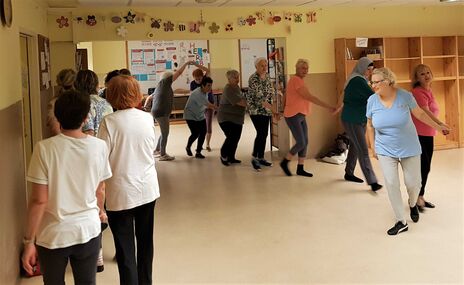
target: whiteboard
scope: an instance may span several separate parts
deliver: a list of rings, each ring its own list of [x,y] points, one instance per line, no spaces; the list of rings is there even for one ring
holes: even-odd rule
[[[163,73],[167,71],[175,72],[177,68],[181,66],[186,62],[190,60],[195,60],[198,64],[203,65],[209,68],[209,59],[208,40],[186,40],[164,41],[151,41],[127,41],[127,51],[128,67],[132,74],[138,81],[143,93],[148,93],[148,88],[152,88],[156,87]],[[192,73],[197,67],[192,65],[188,65],[180,77],[172,85],[172,89],[185,89],[190,90],[190,83],[193,79]]]
[[[241,84],[243,88],[248,87],[248,79],[256,70],[254,63],[257,58],[262,57],[267,58],[267,48],[266,39],[246,39],[244,40],[240,40],[240,56],[241,78]]]

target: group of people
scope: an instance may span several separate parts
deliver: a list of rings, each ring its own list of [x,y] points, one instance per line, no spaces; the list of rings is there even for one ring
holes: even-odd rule
[[[373,148],[373,156],[378,159],[382,170],[390,202],[396,218],[396,224],[386,232],[391,236],[408,230],[408,226],[405,216],[400,188],[398,165],[402,167],[405,185],[408,193],[408,200],[411,220],[416,223],[419,219],[419,212],[423,212],[424,208],[435,208],[434,204],[425,200],[424,196],[428,175],[430,171],[433,152],[433,138],[438,130],[445,135],[449,134],[450,128],[437,118],[439,109],[431,88],[433,77],[431,69],[426,65],[420,64],[415,67],[412,76],[412,94],[395,86],[396,80],[395,74],[388,68],[374,68],[372,60],[364,56],[358,62],[345,84],[342,117],[342,121],[351,143],[345,169],[345,180],[362,183],[364,181],[353,174],[358,159],[365,177],[373,192],[383,188],[378,182],[370,161],[366,136],[366,128],[369,143]]]
[[[57,77],[59,91],[51,101],[48,124],[55,135],[38,143],[34,149],[27,176],[32,185],[24,239],[23,268],[32,274],[38,254],[45,284],[64,284],[65,269],[69,259],[76,284],[96,284],[95,274],[101,249],[101,225],[108,222],[113,234],[120,280],[120,284],[152,284],[154,210],[156,201],[160,195],[154,155],[165,161],[175,159],[166,153],[166,145],[169,132],[169,116],[172,110],[173,98],[172,84],[189,64],[197,65],[184,115],[191,133],[186,146],[187,155],[192,156],[191,146],[198,139],[195,158],[205,158],[201,153],[214,110],[225,139],[220,151],[220,162],[226,166],[242,162],[235,157],[244,122],[245,111],[248,110],[257,134],[254,142],[251,163],[253,168],[258,171],[264,166],[273,166],[263,157],[271,118],[276,113],[271,104],[275,91],[267,73],[267,59],[259,58],[255,61],[256,72],[250,76],[248,93],[243,94],[239,85],[240,75],[236,70],[226,71],[227,82],[218,107],[208,98],[213,82],[209,76],[209,70],[192,62],[185,63],[175,73],[165,73],[152,96],[151,114],[140,110],[143,96],[137,81],[124,70],[116,70],[107,74],[104,91],[97,95],[98,78],[93,71],[62,70]],[[437,130],[446,135],[451,129],[437,118],[438,107],[431,90],[433,76],[429,67],[421,64],[414,69],[412,94],[395,86],[395,75],[387,68],[374,68],[371,59],[361,58],[345,84],[343,106],[333,106],[319,99],[306,86],[304,79],[308,73],[308,60],[297,60],[295,75],[290,77],[285,95],[283,116],[296,142],[280,163],[283,172],[290,177],[289,162],[297,155],[297,176],[312,177],[304,168],[308,145],[307,116],[313,103],[336,115],[343,107],[341,118],[351,142],[344,178],[349,181],[363,183],[362,179],[353,174],[358,159],[365,177],[373,192],[381,189],[370,161],[368,145],[373,145],[373,156],[379,160],[390,201],[397,221],[387,233],[393,236],[408,229],[401,197],[398,164],[402,167],[409,197],[410,217],[416,223],[422,210],[436,206],[424,198],[425,190],[433,153],[433,137]],[[156,138],[153,118],[159,125],[162,133]]]

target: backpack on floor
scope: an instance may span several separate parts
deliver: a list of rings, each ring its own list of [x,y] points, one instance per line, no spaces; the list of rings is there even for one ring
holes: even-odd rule
[[[349,140],[345,133],[341,134],[338,134],[336,139],[335,140],[335,144],[332,150],[331,150],[322,156],[321,155],[320,160],[326,162],[339,165],[339,164],[343,164],[346,160],[348,152],[349,144]]]

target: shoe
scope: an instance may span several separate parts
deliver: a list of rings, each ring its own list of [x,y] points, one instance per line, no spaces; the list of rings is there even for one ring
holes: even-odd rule
[[[353,175],[345,174],[344,177],[345,180],[358,183],[362,183],[365,182],[361,179]]]
[[[261,171],[261,166],[259,162],[256,158],[253,158],[251,161],[251,163],[253,167],[256,171]]]
[[[410,216],[413,222],[417,223],[419,220],[419,210],[417,206],[418,205],[414,205],[416,206],[410,207]]]
[[[375,192],[381,189],[383,186],[377,183],[372,183],[371,185],[370,183],[371,189],[371,190]]]
[[[280,166],[284,172],[287,176],[292,176],[292,174],[288,168],[288,162],[290,161],[284,158],[280,163]]]
[[[300,176],[309,177],[313,177],[313,174],[305,171],[303,166],[302,164],[298,164],[297,166],[297,170],[296,174]]]
[[[188,156],[193,156],[193,154],[190,148],[188,147],[186,147],[186,151]]]
[[[273,165],[273,163],[268,161],[263,158],[259,158],[261,159],[258,159],[258,161],[260,165],[269,167]]]
[[[206,150],[209,152],[213,151],[212,150],[209,145],[208,147],[207,145]]]
[[[160,151],[156,151],[156,149],[153,154],[155,158],[157,158],[161,156],[161,155]]]
[[[221,156],[220,158],[221,162],[224,166],[229,166],[230,164],[230,163],[227,158],[225,158]]]
[[[406,222],[404,225],[401,221],[398,221],[392,228],[387,231],[387,234],[390,235],[397,235],[397,234],[408,230],[408,226]]]
[[[430,202],[426,201],[425,200],[424,207],[427,208],[435,208],[435,205]]]
[[[234,158],[235,159],[230,159],[227,161],[231,164],[237,164],[241,163],[241,160],[236,159]]]
[[[195,158],[199,159],[203,159],[206,157],[200,153],[196,153],[195,156]]]
[[[98,257],[97,262],[97,272],[103,272],[104,270],[104,266],[103,255],[102,248],[100,248]]]
[[[162,156],[160,156],[159,161],[171,161],[175,159],[176,158],[167,154],[166,154]]]

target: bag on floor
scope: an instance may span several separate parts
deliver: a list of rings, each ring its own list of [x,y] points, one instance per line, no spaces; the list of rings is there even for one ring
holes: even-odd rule
[[[320,160],[326,162],[339,165],[339,164],[343,164],[346,161],[348,152],[349,144],[349,140],[345,133],[341,134],[338,134],[336,139],[335,140],[335,144],[334,148],[322,156],[321,155]]]

